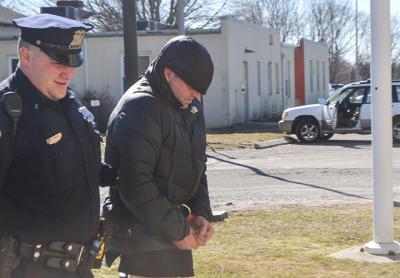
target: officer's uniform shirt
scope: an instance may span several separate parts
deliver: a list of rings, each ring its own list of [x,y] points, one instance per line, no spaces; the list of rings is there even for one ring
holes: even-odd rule
[[[57,101],[52,101],[39,92],[22,72],[19,68],[9,79],[11,88],[21,95],[23,102],[23,113],[19,120],[17,131],[14,141],[15,145],[13,161],[6,175],[2,190],[2,200],[0,206],[0,232],[14,232],[22,241],[34,243],[47,242],[52,240],[86,242],[94,238],[98,228],[99,202],[99,193],[98,189],[99,181],[100,154],[99,147],[100,137],[93,128],[88,117],[87,111],[79,105],[72,92],[68,92],[65,98]]]

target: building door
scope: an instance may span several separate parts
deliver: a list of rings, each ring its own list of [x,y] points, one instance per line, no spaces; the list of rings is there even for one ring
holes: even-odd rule
[[[246,123],[249,119],[249,84],[248,67],[248,63],[247,61],[243,61],[244,77],[244,81],[242,85],[242,91],[244,98],[243,117],[242,121]]]

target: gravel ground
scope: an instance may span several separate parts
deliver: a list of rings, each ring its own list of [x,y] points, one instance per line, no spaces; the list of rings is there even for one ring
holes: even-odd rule
[[[332,139],[324,143],[306,145],[302,144],[288,144],[266,149],[239,149],[208,152],[207,174],[208,178],[211,203],[214,210],[234,210],[259,208],[269,206],[294,205],[323,205],[370,202],[372,201],[372,167],[370,135],[335,135]],[[396,145],[393,149],[393,186],[396,198],[400,198],[400,147]],[[103,199],[107,192],[103,188],[102,193]]]
[[[372,168],[370,135],[336,135],[326,143],[308,145],[298,144],[289,144],[261,150],[249,149],[242,149],[214,152],[209,152],[208,172],[209,187],[212,205],[215,210],[234,210],[256,208],[261,206],[290,205],[318,205],[368,202],[372,201]],[[400,196],[400,147],[393,147],[393,182],[395,196]]]

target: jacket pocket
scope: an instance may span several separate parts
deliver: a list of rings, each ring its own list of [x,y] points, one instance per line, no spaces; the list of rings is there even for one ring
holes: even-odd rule
[[[126,255],[143,253],[164,250],[171,250],[177,248],[170,242],[166,241],[160,237],[154,235],[150,235],[145,232],[140,228],[136,227],[130,227],[129,232],[130,238],[128,238],[128,244],[126,249],[121,251],[121,253]]]

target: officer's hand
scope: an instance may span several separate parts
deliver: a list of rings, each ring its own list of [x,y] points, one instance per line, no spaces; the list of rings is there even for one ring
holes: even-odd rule
[[[208,240],[211,238],[214,233],[214,229],[212,226],[204,217],[200,216],[195,216],[193,219],[192,223],[195,227],[196,231],[196,238],[199,244],[199,245],[203,246],[207,244]]]
[[[199,244],[196,238],[196,232],[191,226],[190,231],[190,233],[186,237],[179,241],[173,241],[173,245],[174,244],[176,248],[186,250],[198,249],[199,245]]]

